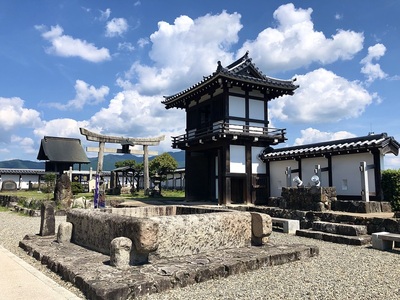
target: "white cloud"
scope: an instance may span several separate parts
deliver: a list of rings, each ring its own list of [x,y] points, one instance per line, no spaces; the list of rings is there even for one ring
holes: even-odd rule
[[[102,86],[97,89],[92,85],[90,85],[82,80],[76,80],[75,87],[76,94],[74,99],[70,100],[67,104],[55,103],[49,103],[49,105],[56,108],[61,110],[70,109],[82,109],[86,105],[95,105],[104,102],[105,98],[109,92],[109,88],[106,86]]]
[[[148,94],[156,94],[169,90],[175,92],[180,89],[190,85],[201,79],[203,75],[207,75],[213,72],[216,68],[219,60],[229,63],[233,61],[233,56],[229,51],[231,46],[238,42],[238,33],[242,27],[240,20],[241,16],[237,13],[229,14],[224,11],[220,14],[214,15],[207,14],[194,20],[187,16],[181,16],[175,19],[174,23],[170,24],[163,21],[158,23],[158,30],[151,35],[150,39],[152,46],[149,56],[154,62],[153,66],[144,65],[137,62],[133,64],[130,70],[126,75],[128,80],[134,78],[138,81],[136,87],[141,93]],[[165,51],[170,48],[173,51]]]
[[[140,38],[137,43],[138,44],[140,48],[142,48],[149,44],[150,44],[150,42],[148,38]]]
[[[26,137],[21,137],[14,135],[12,135],[11,138],[11,142],[15,148],[16,147],[17,147],[23,150],[23,152],[28,154],[37,153],[37,149],[36,149],[34,140],[30,138]]]
[[[16,97],[10,98],[6,98],[0,97],[0,129],[4,131],[16,130],[22,127],[34,127],[41,123],[40,114],[38,111],[24,107],[24,101],[20,98]]]
[[[124,50],[130,52],[134,51],[135,49],[135,47],[129,42],[124,42],[122,43],[118,43],[118,50]]]
[[[110,102],[108,107],[102,109],[89,120],[91,128],[97,128],[104,134],[131,137],[150,137],[162,135],[169,137],[162,143],[164,148],[171,150],[171,144],[170,135],[176,135],[183,134],[185,126],[185,111],[173,109],[167,111],[161,101],[163,99],[161,95],[153,96],[144,96],[133,90],[119,92]]]
[[[378,60],[384,55],[386,51],[386,47],[382,44],[379,43],[375,45],[368,48],[368,55],[359,62],[363,65],[361,72],[362,73],[367,77],[367,83],[371,83],[377,79],[383,79],[387,77],[387,75],[381,68],[379,64],[375,64],[374,65],[373,60]]]
[[[106,36],[109,37],[122,36],[128,29],[128,24],[125,18],[113,18],[113,19],[106,23]]]
[[[336,20],[342,20],[343,19],[343,15],[338,13],[336,13],[334,17]]]
[[[100,10],[100,18],[98,18],[102,21],[104,21],[108,20],[111,14],[111,10],[112,9],[108,8],[104,11]]]
[[[353,58],[354,55],[362,49],[364,37],[362,33],[346,30],[338,30],[336,34],[327,39],[323,33],[314,29],[314,25],[311,19],[312,9],[297,9],[290,3],[279,7],[274,13],[274,17],[277,22],[277,28],[267,28],[258,34],[256,40],[247,40],[238,52],[238,57],[249,50],[252,57],[259,67],[270,72],[292,70],[310,65],[312,63],[318,63],[323,65],[332,63],[338,60],[347,60]]]
[[[66,118],[62,119],[55,119],[48,121],[44,121],[40,127],[38,127],[34,130],[34,134],[40,139],[46,136],[71,137],[83,138],[80,134],[79,127],[86,127],[90,124],[86,121],[77,121],[72,119]]]
[[[387,154],[389,155],[385,155],[384,164],[383,169],[385,170],[390,169],[395,170],[399,170],[400,168],[400,156],[396,156],[392,154]]]
[[[371,94],[363,88],[361,83],[356,81],[350,81],[333,73],[333,72],[320,68],[304,75],[299,75],[296,82],[300,85],[293,96],[285,96],[271,101],[270,106],[270,113],[271,117],[293,123],[297,122],[304,123],[319,123],[334,122],[345,119],[358,117],[362,114],[367,106],[371,104],[374,100],[379,102],[378,96]]]
[[[295,139],[294,146],[301,145],[316,143],[337,140],[351,138],[355,137],[356,135],[346,131],[330,132],[324,132],[310,127],[304,130],[301,130],[301,137]]]
[[[46,26],[40,25],[35,27],[36,29],[42,32],[42,37],[51,43],[51,47],[47,48],[46,51],[47,53],[56,55],[64,57],[78,57],[84,60],[92,62],[99,62],[111,59],[108,49],[103,47],[99,49],[91,43],[84,40],[76,39],[70,36],[63,34],[63,28],[58,25],[54,26],[51,26],[51,29],[47,31]]]

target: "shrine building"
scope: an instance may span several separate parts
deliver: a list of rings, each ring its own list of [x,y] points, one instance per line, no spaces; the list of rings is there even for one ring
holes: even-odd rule
[[[186,133],[172,138],[172,148],[185,150],[185,187],[186,199],[190,201],[214,200],[221,204],[262,204],[268,198],[267,165],[259,159],[260,152],[269,147],[286,141],[286,129],[269,128],[268,111],[268,101],[286,95],[293,95],[298,86],[293,83],[294,80],[282,80],[269,77],[264,75],[246,54],[225,68],[219,61],[216,71],[192,86],[174,95],[166,96],[163,103],[167,109],[174,108],[186,109]]]

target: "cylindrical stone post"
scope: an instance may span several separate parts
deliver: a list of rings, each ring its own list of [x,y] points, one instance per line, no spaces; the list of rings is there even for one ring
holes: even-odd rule
[[[70,242],[72,237],[73,224],[69,222],[63,222],[59,224],[57,235],[57,242],[60,243]]]
[[[110,265],[119,268],[125,268],[129,266],[130,260],[130,254],[132,247],[132,242],[129,238],[123,237],[117,237],[111,241],[110,250]]]

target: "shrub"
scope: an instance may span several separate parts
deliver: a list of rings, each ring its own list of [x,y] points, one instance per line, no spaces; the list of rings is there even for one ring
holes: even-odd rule
[[[84,191],[84,188],[82,184],[78,182],[71,182],[71,190],[74,196],[75,195],[81,193],[85,192]]]
[[[400,170],[386,170],[382,172],[382,179],[381,183],[382,185],[382,189],[385,201],[391,202],[390,203],[393,211],[400,211]]]

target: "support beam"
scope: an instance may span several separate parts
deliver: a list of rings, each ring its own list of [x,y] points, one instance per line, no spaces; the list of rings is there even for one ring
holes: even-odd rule
[[[123,149],[109,148],[104,148],[104,153],[126,153]],[[129,149],[129,154],[136,155],[144,155],[144,151],[140,150]],[[89,152],[99,152],[100,148],[98,147],[86,147],[86,151]],[[158,152],[156,151],[148,151],[148,155],[150,156],[154,156],[158,155]]]
[[[160,141],[164,140],[165,136],[163,135],[158,137],[148,138],[130,138],[111,136],[104,135],[92,132],[86,129],[82,128],[80,128],[80,130],[81,134],[85,136],[88,141],[100,142],[113,143],[125,145],[127,144],[131,146],[138,145],[156,146],[159,145]]]

